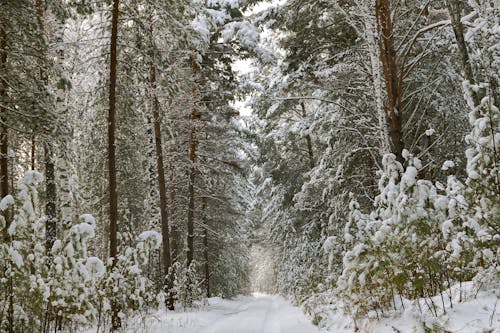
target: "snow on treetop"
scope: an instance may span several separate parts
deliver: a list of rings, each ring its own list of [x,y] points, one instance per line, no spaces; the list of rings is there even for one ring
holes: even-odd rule
[[[448,161],[450,160],[446,161],[445,161],[442,166],[441,170],[445,171],[449,169],[454,167],[455,165],[453,161]]]
[[[139,235],[139,240],[143,242],[145,242],[152,243],[154,248],[159,248],[162,242],[162,238],[161,234],[157,232],[152,230],[147,230],[149,231],[145,231]]]
[[[104,275],[106,271],[105,265],[104,264],[99,258],[95,257],[88,257],[86,261],[86,268],[91,272],[98,277],[100,277]]]
[[[75,235],[78,235],[81,239],[89,237],[92,238],[95,234],[94,230],[94,226],[85,222],[79,224],[72,227],[71,229],[71,233]]]
[[[240,0],[209,0],[208,2],[208,6],[220,6],[224,8],[239,8],[241,5]]]
[[[94,218],[91,214],[84,214],[80,215],[80,220],[85,223],[89,225],[94,226],[96,225],[96,222]]]
[[[42,174],[36,171],[32,170],[28,171],[27,171],[24,176],[19,182],[21,185],[21,183],[27,185],[36,185],[42,182],[44,178]]]
[[[0,210],[4,211],[14,204],[15,203],[14,198],[10,195],[6,195],[0,202]]]

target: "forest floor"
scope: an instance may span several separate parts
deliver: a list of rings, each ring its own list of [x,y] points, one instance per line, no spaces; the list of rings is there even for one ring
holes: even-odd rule
[[[231,300],[216,298],[208,298],[208,303],[193,309],[170,311],[163,309],[127,321],[122,332],[132,333],[354,333],[352,322],[339,311],[332,311],[330,320],[326,323],[330,330],[322,330],[312,324],[300,308],[294,306],[282,297],[257,293],[252,296],[239,296]],[[452,308],[449,301],[438,296],[428,299],[421,299],[417,302],[405,300],[404,307],[380,320],[366,319],[359,322],[360,333],[421,333],[430,332],[473,333],[500,333],[500,290],[481,291],[472,293],[466,292],[469,296],[461,303],[457,300],[461,298],[457,285],[444,292],[452,292],[454,303]],[[435,305],[440,315],[435,316],[425,308],[431,302]],[[464,283],[462,290],[471,289],[472,283]],[[447,312],[443,313],[440,302],[445,302]],[[97,333],[95,328],[85,333]],[[424,326],[432,327],[433,330],[425,329]]]
[[[232,300],[225,300],[218,298],[209,298],[209,305],[200,309],[186,312],[163,312],[151,319],[147,326],[147,333],[316,333],[323,332],[311,323],[299,308],[293,306],[282,297],[255,294],[251,296],[240,296]]]

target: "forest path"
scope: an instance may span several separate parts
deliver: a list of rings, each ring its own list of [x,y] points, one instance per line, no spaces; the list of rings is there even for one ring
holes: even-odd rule
[[[209,300],[210,305],[202,310],[187,312],[169,312],[158,318],[159,321],[151,326],[149,333],[276,333],[318,333],[322,332],[309,321],[299,308],[293,306],[281,297],[256,294],[252,296],[241,296],[233,300],[223,300],[215,297]]]

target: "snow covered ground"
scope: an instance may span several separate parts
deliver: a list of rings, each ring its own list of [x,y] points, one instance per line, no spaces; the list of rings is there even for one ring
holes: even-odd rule
[[[281,297],[256,294],[252,296],[241,296],[233,300],[224,300],[217,298],[209,299],[209,306],[205,309],[193,312],[175,313],[165,313],[159,318],[157,323],[152,323],[149,333],[162,333],[166,332],[173,333],[286,333],[317,333],[321,332],[318,328],[311,324],[300,309],[291,305]]]
[[[126,332],[171,333],[318,333],[323,332],[312,324],[299,308],[293,306],[282,297],[258,294],[251,296],[240,296],[233,300],[225,300],[218,298],[210,298],[208,307],[182,312],[169,312],[161,311],[149,317],[145,323],[133,325],[129,326]]]
[[[444,291],[442,295],[438,295],[428,299],[421,299],[412,301],[404,299],[404,306],[399,302],[397,311],[385,312],[387,317],[377,320],[373,315],[358,322],[359,333],[489,333],[500,333],[500,290],[477,291],[471,282],[465,282],[462,286],[456,285],[449,289]],[[327,323],[332,333],[337,333],[336,327],[354,326],[340,313],[332,313],[332,319]],[[446,308],[443,312],[443,303]],[[451,295],[452,305],[450,302]]]
[[[450,308],[450,302],[445,297],[444,302],[447,310],[443,314],[443,309],[440,304],[441,300],[440,296],[433,297],[432,302],[438,310],[439,315],[437,317],[432,315],[426,308],[430,301],[428,300],[420,299],[420,307],[414,302],[405,300],[405,309],[401,309],[400,313],[391,318],[386,318],[373,324],[371,328],[368,323],[366,331],[372,333],[392,333],[396,332],[405,333],[425,333],[429,331],[443,333],[500,333],[500,306],[499,302],[500,290],[496,290],[473,292],[472,283],[465,283],[462,289],[466,291],[465,294],[467,298],[465,302],[457,303],[460,296],[460,292],[458,286],[451,287],[454,306]],[[447,298],[450,289],[443,293]],[[423,309],[421,312],[419,308]]]
[[[299,308],[292,305],[282,297],[258,294],[252,296],[240,296],[232,300],[225,300],[218,298],[212,298],[208,300],[208,305],[195,309],[184,311],[168,312],[161,310],[152,315],[147,315],[145,319],[128,320],[124,331],[128,333],[250,333],[354,333],[352,322],[340,313],[333,313],[329,325],[329,330],[322,330],[312,324]],[[452,309],[446,300],[447,314],[442,314],[437,317],[432,316],[424,309],[425,305],[421,303],[422,313],[415,302],[405,301],[405,309],[402,308],[391,316],[380,320],[368,319],[361,321],[359,327],[361,333],[422,333],[429,332],[429,328],[433,328],[432,332],[451,333],[500,333],[500,305],[498,304],[500,293],[496,291],[480,292],[463,303],[455,303]],[[438,308],[440,299],[436,297],[433,301]],[[86,333],[96,333],[95,329]]]

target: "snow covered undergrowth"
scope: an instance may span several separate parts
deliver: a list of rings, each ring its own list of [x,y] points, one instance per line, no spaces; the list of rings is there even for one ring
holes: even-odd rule
[[[457,285],[432,298],[422,298],[417,301],[413,301],[396,297],[395,302],[396,310],[387,311],[383,314],[379,312],[371,311],[368,317],[361,319],[357,323],[360,333],[484,333],[500,333],[500,290],[477,291],[472,282],[466,282],[461,287]],[[336,332],[340,329],[355,332],[355,323],[341,312],[342,305],[334,302],[328,306],[317,308],[321,313],[316,313],[312,310],[313,315],[321,315],[321,325],[327,328],[329,332]]]
[[[368,320],[364,322],[364,331],[368,332],[377,333],[414,332],[414,333],[437,332],[448,332],[457,333],[462,332],[473,333],[500,332],[500,312],[497,304],[499,295],[491,292],[480,292],[476,298],[470,299],[462,303],[454,304],[452,308],[447,308],[444,314],[442,310],[440,295],[432,298],[432,303],[428,300],[420,299],[420,306],[415,302],[404,300],[405,307],[400,309],[399,313],[390,318],[386,318],[379,321],[375,320]],[[431,314],[429,307],[433,308],[435,306],[439,314],[437,317]],[[446,306],[449,307],[449,301],[445,301]]]

